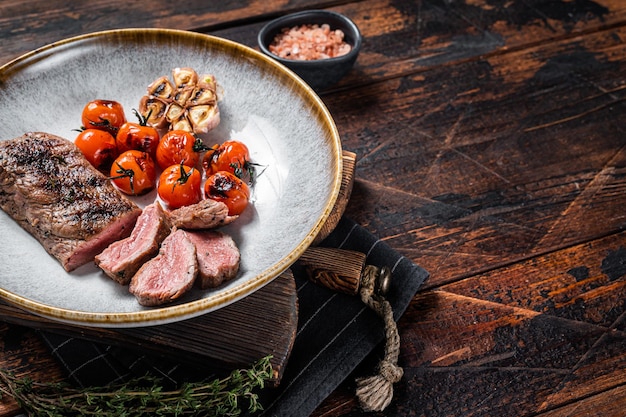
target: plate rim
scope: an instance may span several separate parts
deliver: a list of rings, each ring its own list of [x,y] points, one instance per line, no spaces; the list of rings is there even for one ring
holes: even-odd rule
[[[133,312],[87,312],[48,305],[8,291],[0,287],[0,298],[37,315],[61,322],[77,325],[87,325],[97,327],[141,327],[165,324],[195,317],[224,307],[239,300],[263,287],[289,268],[313,242],[328,219],[338,198],[342,177],[343,164],[341,139],[332,115],[317,93],[296,74],[285,66],[253,48],[231,40],[208,34],[176,29],[146,28],[123,28],[91,32],[53,42],[25,53],[0,66],[0,81],[19,70],[19,65],[36,56],[66,45],[96,38],[104,38],[121,34],[126,36],[144,34],[155,36],[170,35],[224,45],[239,51],[277,69],[293,81],[299,90],[299,95],[314,103],[320,120],[329,128],[333,153],[332,165],[335,169],[330,195],[323,210],[313,226],[291,252],[261,273],[248,281],[208,298],[203,298],[176,305],[170,305]]]

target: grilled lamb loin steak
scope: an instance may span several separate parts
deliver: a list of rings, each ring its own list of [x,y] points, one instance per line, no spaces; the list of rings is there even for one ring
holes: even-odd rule
[[[192,287],[198,273],[198,264],[196,256],[196,248],[182,229],[175,229],[164,240],[157,256],[144,264],[131,279],[129,290],[137,299],[140,304],[146,306],[153,306],[170,302],[181,296]]]
[[[169,212],[170,223],[175,227],[185,229],[210,229],[226,225],[234,221],[239,216],[228,216],[228,208],[225,203],[216,201],[211,199],[204,199],[199,202],[188,206],[184,206]]]
[[[203,289],[216,287],[236,276],[239,269],[240,261],[240,253],[233,239],[228,235],[219,231],[207,230],[209,231],[186,231],[187,235],[196,248],[196,252],[199,270],[197,280],[199,286]]]
[[[74,143],[58,136],[41,132],[29,132],[20,137],[0,142],[0,207],[42,244],[46,251],[59,260],[67,272],[92,261],[94,257],[110,244],[129,235],[141,210],[133,202],[121,195],[104,175],[91,166]]]
[[[165,213],[158,201],[144,208],[142,213],[137,220],[134,228],[130,236],[126,238],[113,243],[95,257],[95,263],[112,279],[123,285],[127,285],[142,265],[158,253],[160,245],[170,232],[170,227],[167,221]]]

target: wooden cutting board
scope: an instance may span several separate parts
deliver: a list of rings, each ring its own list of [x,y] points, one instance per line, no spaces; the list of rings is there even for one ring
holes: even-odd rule
[[[294,279],[291,271],[287,270],[269,284],[241,300],[216,311],[194,318],[170,324],[136,328],[98,328],[62,323],[33,314],[0,300],[0,316],[2,321],[56,333],[163,355],[171,359],[198,366],[229,369],[248,366],[259,359],[271,354],[275,384],[280,382],[294,342],[298,320],[298,302]],[[337,202],[329,218],[314,243],[318,243],[332,231],[343,214],[352,189],[356,155],[350,152],[343,151],[343,179]]]

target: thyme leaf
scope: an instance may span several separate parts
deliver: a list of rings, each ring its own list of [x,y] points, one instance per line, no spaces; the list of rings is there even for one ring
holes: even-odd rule
[[[263,409],[258,400],[258,394],[254,391],[263,387],[273,376],[272,366],[270,362],[271,356],[266,356],[258,361],[248,370],[235,370],[227,377],[206,382],[185,383],[173,390],[164,390],[161,379],[148,376],[138,378],[119,384],[81,389],[62,383],[44,383],[36,382],[29,378],[19,378],[9,371],[0,368],[0,398],[4,395],[13,396],[23,410],[34,416],[59,417],[90,416],[142,417],[147,416],[191,416],[232,417],[239,416],[242,411],[241,407],[247,403],[247,410],[252,413]]]

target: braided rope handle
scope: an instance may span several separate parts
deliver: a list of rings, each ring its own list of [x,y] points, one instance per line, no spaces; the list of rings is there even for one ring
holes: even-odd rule
[[[357,385],[356,394],[360,404],[364,411],[383,411],[390,403],[393,397],[393,384],[399,382],[403,375],[403,369],[397,365],[400,349],[400,339],[390,303],[381,295],[376,295],[376,284],[379,280],[380,271],[376,266],[367,265],[363,272],[361,286],[359,293],[362,301],[384,320],[386,341],[384,357],[378,365],[378,375],[357,379]]]

